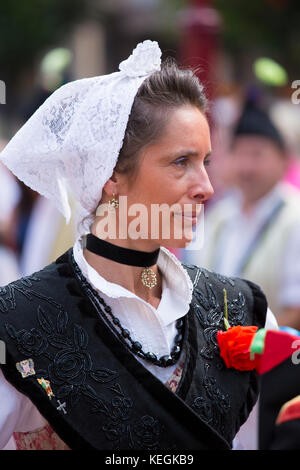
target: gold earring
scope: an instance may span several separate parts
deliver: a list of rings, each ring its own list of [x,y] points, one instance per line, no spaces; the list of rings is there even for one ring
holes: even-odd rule
[[[108,203],[111,208],[117,208],[119,207],[119,203],[118,199],[115,198],[115,194],[113,192],[113,196],[108,202]]]

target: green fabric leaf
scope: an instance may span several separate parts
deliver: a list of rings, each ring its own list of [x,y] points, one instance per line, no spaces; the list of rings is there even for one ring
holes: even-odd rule
[[[255,353],[256,354],[263,354],[264,350],[265,342],[265,338],[267,330],[263,328],[257,331],[252,341],[250,348],[250,358],[253,359]]]

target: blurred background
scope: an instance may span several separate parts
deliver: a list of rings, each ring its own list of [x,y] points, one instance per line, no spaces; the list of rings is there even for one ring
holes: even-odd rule
[[[300,106],[297,102],[297,80],[300,80],[300,9],[298,0],[253,0],[249,2],[234,0],[25,0],[9,0],[0,3],[0,78],[1,82],[0,127],[1,148],[54,90],[69,81],[116,71],[119,63],[129,55],[137,43],[146,39],[157,40],[164,56],[174,56],[182,66],[201,67],[198,73],[210,100],[209,118],[212,132],[213,156],[209,171],[216,194],[206,207],[207,212],[237,186],[234,176],[234,165],[230,156],[234,130],[247,102],[252,101],[267,113],[284,140],[286,169],[279,179],[285,181],[298,193],[300,186]],[[0,166],[0,286],[40,269],[70,247],[74,243],[75,231],[73,224],[68,226],[50,203],[14,178],[4,166]],[[180,249],[175,253],[181,260],[195,264],[202,264],[201,251],[197,254]],[[300,239],[294,219],[293,240],[297,250],[287,255],[292,262],[300,265],[300,258],[295,258]],[[255,251],[260,240],[255,232],[246,251]],[[300,299],[293,299],[286,307],[299,309]],[[258,230],[259,234],[266,224],[271,231],[268,216]],[[241,275],[238,271],[231,272],[223,268],[224,274]],[[285,246],[290,244],[289,237],[279,240]],[[293,274],[300,285],[300,271]],[[227,250],[225,245],[219,252],[219,257]],[[272,289],[277,289],[280,281]],[[272,172],[272,165],[267,172]]]

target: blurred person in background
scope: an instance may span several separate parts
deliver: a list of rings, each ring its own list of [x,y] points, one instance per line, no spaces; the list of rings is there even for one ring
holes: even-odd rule
[[[291,100],[290,93],[290,88],[288,88],[286,97],[277,100],[270,106],[270,117],[280,132],[288,146],[290,160],[285,179],[287,181],[292,185],[299,189],[300,189],[300,128],[299,124],[300,120],[300,107],[295,105]]]
[[[15,247],[13,240],[11,238],[11,230],[13,215],[16,207],[20,199],[20,192],[18,184],[14,176],[9,172],[5,166],[0,163],[0,287],[19,278],[20,274],[17,255],[14,249]],[[4,143],[0,142],[0,148],[4,148]]]
[[[185,255],[185,260],[198,264],[225,275],[242,277],[253,281],[261,285],[266,295],[271,309],[276,316],[279,324],[300,328],[300,192],[283,181],[289,162],[289,158],[281,135],[270,119],[266,112],[259,108],[253,101],[249,101],[246,105],[234,132],[228,162],[230,168],[231,180],[229,192],[216,203],[207,214],[205,229],[205,238],[203,248],[196,252],[191,251]]]
[[[73,244],[76,238],[75,224],[73,220],[68,224],[65,224],[64,218],[51,201],[36,193],[35,201],[27,224],[27,228],[22,247],[22,252],[20,258],[20,265],[21,275],[26,276],[31,274],[39,270],[44,266],[55,260],[59,256],[66,251],[67,248]],[[73,205],[72,199],[70,204]]]

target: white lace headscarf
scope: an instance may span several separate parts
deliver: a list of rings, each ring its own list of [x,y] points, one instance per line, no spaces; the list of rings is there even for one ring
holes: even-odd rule
[[[31,188],[52,201],[69,223],[71,212],[68,193],[71,192],[75,200],[79,205],[80,216],[78,218],[79,235],[89,232],[93,214],[101,198],[104,184],[111,177],[118,158],[134,99],[141,84],[149,74],[160,69],[161,61],[161,52],[157,42],[148,40],[137,45],[128,59],[120,63],[118,72],[106,75],[69,82],[58,89],[47,99],[10,141],[0,155],[0,159],[18,178]]]

